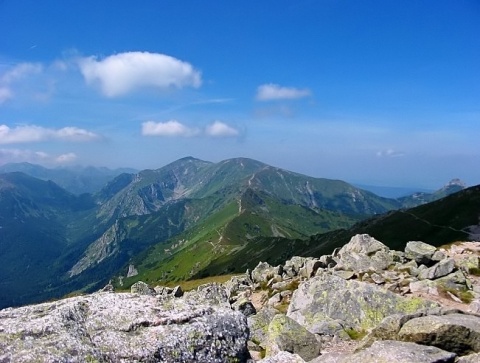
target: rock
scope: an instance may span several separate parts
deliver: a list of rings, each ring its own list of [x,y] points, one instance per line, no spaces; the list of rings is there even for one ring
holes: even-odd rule
[[[320,355],[321,347],[314,334],[311,333],[295,321],[282,314],[279,314],[274,316],[268,327],[268,334],[266,352],[267,356],[271,356],[283,351],[287,351],[298,355],[303,359],[308,361]]]
[[[240,299],[242,300],[237,300],[232,306],[233,310],[235,310],[240,312],[247,317],[256,314],[256,310],[251,301],[250,301],[246,299]]]
[[[267,281],[276,275],[282,275],[282,270],[281,266],[273,267],[269,264],[266,262],[259,262],[259,264],[252,270],[251,274],[253,282],[261,283],[264,282],[266,283]]]
[[[173,289],[171,294],[175,297],[182,297],[184,293],[181,287],[182,286],[177,286]]]
[[[385,283],[385,279],[383,277],[376,273],[374,273],[370,276],[374,283],[375,282],[377,284],[381,284]]]
[[[305,362],[299,355],[290,353],[285,351],[280,351],[282,352],[279,352],[273,356],[265,358],[257,362],[260,363],[305,363]]]
[[[446,258],[446,256],[444,252],[437,250],[432,256],[432,261],[438,261],[438,262]]]
[[[155,295],[155,290],[151,288],[145,283],[141,281],[138,281],[131,286],[131,293],[135,293],[141,295],[151,295],[151,296]]]
[[[387,269],[393,262],[393,256],[388,252],[390,251],[388,247],[367,234],[359,234],[353,237],[352,237],[350,241],[340,249],[336,258],[337,265],[334,267],[337,269],[349,270],[359,272],[365,272],[370,270],[379,271]]]
[[[325,273],[302,283],[292,296],[287,315],[309,330],[319,322],[326,320],[339,320],[345,322],[345,326],[350,326],[356,330],[364,330],[374,327],[386,316],[398,313],[412,313],[420,309],[438,306],[438,304],[426,301],[420,298],[409,298],[397,295],[376,285],[352,280],[347,281],[338,277]]]
[[[307,258],[298,256],[293,256],[291,259],[286,261],[283,267],[284,271],[287,275],[287,276],[292,277],[298,276],[301,269],[305,264],[307,260]]]
[[[403,325],[398,334],[399,339],[405,341],[431,345],[461,355],[465,355],[471,353],[480,352],[480,317],[472,315],[458,314],[450,314],[439,316],[431,315],[417,318],[410,320]]]
[[[216,283],[212,283],[199,286],[196,290],[189,291],[184,294],[184,299],[192,303],[205,304],[218,305],[230,308],[229,298],[228,298],[226,289],[223,285]]]
[[[473,354],[465,356],[459,358],[456,362],[457,363],[476,363],[480,362],[480,354]]]
[[[424,270],[419,273],[418,278],[421,280],[428,279],[433,280],[447,275],[454,271],[455,265],[454,259],[448,258],[449,259],[444,259],[437,263],[431,267]]]
[[[343,279],[348,280],[354,277],[355,275],[356,274],[352,271],[338,270],[336,270],[332,272],[334,275],[342,278]]]
[[[227,296],[230,299],[242,292],[252,290],[253,282],[247,274],[242,275],[234,276],[229,279],[224,285],[226,290]]]
[[[454,363],[456,354],[431,346],[426,346],[408,342],[403,342],[391,340],[376,341],[372,346],[362,351],[355,353],[340,360],[339,363],[387,363],[391,362],[400,363]]]
[[[100,290],[100,292],[113,292],[115,291],[114,287],[111,283],[110,281],[109,283]]]
[[[42,362],[170,362],[225,362],[229,361],[246,362],[248,358],[247,344],[248,336],[248,328],[245,317],[239,313],[222,307],[188,303],[182,299],[164,301],[152,296],[127,293],[98,293],[90,295],[71,298],[53,302],[0,311],[0,361],[22,363],[37,361]]]
[[[129,278],[127,277],[132,277],[138,275],[138,271],[137,270],[133,264],[129,264],[129,265],[126,277]]]
[[[282,299],[281,294],[279,293],[277,293],[270,297],[267,303],[267,305],[272,306],[274,306],[280,303]]]
[[[405,250],[405,257],[411,260],[415,260],[418,264],[431,265],[433,260],[431,259],[436,251],[436,247],[430,245],[420,241],[411,241],[406,244]]]
[[[269,325],[275,315],[279,314],[279,311],[273,308],[269,307],[265,307],[259,311],[256,315],[250,315],[247,319],[248,326],[250,330],[250,338],[253,342],[257,344],[263,348],[266,348],[268,328]]]
[[[304,266],[300,269],[299,273],[301,277],[308,278],[313,277],[319,268],[323,268],[328,267],[318,259],[310,258],[308,258],[305,262]]]
[[[343,340],[349,340],[351,339],[345,329],[351,329],[351,327],[345,325],[345,322],[338,320],[327,319],[329,320],[322,320],[310,325],[309,330],[312,333],[322,336],[328,336],[333,337],[335,336]]]
[[[272,284],[271,287],[273,290],[277,290],[282,291],[288,289],[292,282],[292,280],[286,280],[278,282]]]

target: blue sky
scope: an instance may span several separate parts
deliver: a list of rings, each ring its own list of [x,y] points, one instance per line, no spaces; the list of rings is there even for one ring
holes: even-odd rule
[[[480,184],[480,2],[476,0],[344,1],[340,0],[256,1],[107,1],[0,0],[0,163],[27,161],[48,166],[67,165],[91,165],[112,167],[157,168],[186,155],[215,162],[232,157],[249,157],[276,166],[309,175],[365,184],[438,188],[452,178],[459,177],[469,185]]]

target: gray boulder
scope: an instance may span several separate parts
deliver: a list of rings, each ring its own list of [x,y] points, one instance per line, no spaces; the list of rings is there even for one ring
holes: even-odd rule
[[[436,303],[426,301],[420,298],[409,298],[400,296],[373,284],[351,280],[347,281],[339,277],[325,273],[302,283],[292,296],[287,315],[309,330],[314,328],[319,321],[338,320],[357,330],[366,330],[375,326],[386,316],[399,313],[405,314],[412,313],[421,309],[438,306]]]
[[[282,314],[279,314],[274,316],[268,327],[268,334],[266,352],[267,356],[271,356],[283,351],[287,351],[298,355],[303,359],[308,361],[320,355],[321,347],[314,334],[311,333],[295,321],[288,317]]]
[[[282,273],[282,267],[280,266],[274,267],[269,264],[266,262],[259,262],[259,264],[252,270],[251,275],[253,282],[260,283],[264,282],[265,283],[269,281],[270,279],[276,275],[281,275]]]
[[[480,317],[474,315],[456,314],[447,314],[449,315],[435,316],[431,315],[410,320],[403,325],[398,334],[400,340],[435,346],[442,349],[463,355],[480,352]]]
[[[47,303],[0,311],[0,362],[7,362],[119,362],[222,362],[231,361],[246,362],[248,358],[247,344],[248,330],[245,317],[241,314],[225,308],[200,304],[189,304],[182,299],[164,300],[151,296],[126,293],[99,293],[91,295],[78,297]]]
[[[339,250],[336,259],[337,264],[334,269],[350,270],[360,272],[372,271],[370,270],[379,271],[384,270],[394,263],[393,258],[388,247],[367,234],[359,234],[351,238],[351,240]]]
[[[262,359],[257,363],[305,363],[305,362],[299,355],[290,353],[285,351],[280,351],[282,352],[279,352],[273,356]]]
[[[229,308],[230,306],[229,300],[226,289],[223,285],[216,283],[210,283],[199,286],[196,290],[192,290],[185,293],[183,298],[187,301],[193,304],[198,304],[217,305]]]
[[[260,310],[257,314],[249,316],[247,319],[248,326],[250,330],[250,339],[256,344],[260,346],[265,349],[267,344],[268,328],[275,315],[279,314],[279,311],[273,308],[267,306]]]
[[[131,293],[135,293],[141,295],[150,295],[152,296],[156,294],[155,290],[147,285],[147,284],[141,281],[138,281],[131,286]]]
[[[437,263],[431,267],[423,270],[419,273],[418,278],[421,280],[428,279],[433,280],[447,275],[454,271],[455,265],[454,259],[448,258],[449,259],[444,259]]]
[[[411,241],[406,244],[405,250],[405,256],[407,259],[414,260],[419,264],[430,265],[432,264],[432,258],[437,249],[435,247],[423,242],[419,241]]]
[[[343,358],[338,363],[389,363],[393,362],[398,363],[451,363],[455,362],[456,354],[434,347],[421,345],[413,343],[388,340],[374,342],[372,346],[364,350]]]
[[[476,363],[480,362],[480,353],[476,353],[478,354],[473,354],[461,357],[455,362],[457,363]]]

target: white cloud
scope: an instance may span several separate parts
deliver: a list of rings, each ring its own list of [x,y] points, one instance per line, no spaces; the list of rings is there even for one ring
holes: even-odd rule
[[[186,137],[191,136],[198,134],[198,130],[190,128],[179,122],[175,120],[172,120],[164,122],[159,122],[149,121],[142,123],[142,135],[147,136],[182,136]]]
[[[145,87],[154,87],[162,89],[172,88],[170,87],[181,88],[190,86],[196,88],[201,85],[201,76],[200,72],[194,69],[192,65],[188,63],[167,55],[157,53],[141,52],[127,52],[110,56],[100,60],[93,56],[80,59],[79,62],[80,69],[88,85],[99,81],[103,94],[108,97],[114,97],[124,95],[132,91]]]
[[[2,74],[1,81],[5,84],[9,84],[17,80],[25,77],[30,74],[36,74],[40,73],[43,69],[42,65],[35,63],[20,63],[11,69],[7,71],[3,76]]]
[[[264,101],[286,99],[295,99],[307,97],[311,95],[310,90],[306,89],[301,89],[290,87],[283,87],[276,84],[263,84],[265,85],[260,85],[257,89],[256,99],[260,101]]]
[[[57,156],[55,159],[55,162],[61,164],[69,163],[77,159],[77,155],[74,153],[68,153]]]
[[[0,105],[13,98],[15,93],[12,90],[12,85],[19,80],[28,76],[32,74],[37,74],[42,72],[43,68],[40,64],[36,63],[21,63],[8,70],[2,75],[0,77]]]
[[[216,121],[212,124],[207,126],[205,131],[207,135],[215,137],[237,136],[241,133],[238,130],[220,121]]]
[[[0,104],[4,103],[5,102],[13,97],[13,93],[12,92],[9,88],[4,86],[2,88],[0,85]]]
[[[406,155],[406,153],[400,151],[396,151],[392,149],[388,149],[386,150],[381,150],[377,152],[377,156],[380,157],[401,157]]]
[[[0,149],[0,164],[12,162],[26,162],[48,164],[63,164],[68,163],[73,161],[78,157],[73,153],[68,153],[56,156],[55,155],[51,155],[43,151],[34,151],[27,149]]]
[[[75,127],[67,127],[59,129],[51,129],[33,125],[23,126],[19,126],[12,128],[4,124],[0,126],[0,144],[6,144],[21,143],[45,141],[52,140],[75,141],[92,141],[100,138],[100,136],[92,132]]]

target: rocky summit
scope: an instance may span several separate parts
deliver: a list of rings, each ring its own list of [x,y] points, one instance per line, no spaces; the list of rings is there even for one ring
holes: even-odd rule
[[[317,257],[294,257],[277,267],[261,261],[254,270],[233,277],[224,284],[211,283],[186,292],[179,288],[152,286],[139,282],[132,286],[131,292],[115,292],[111,284],[94,294],[17,308],[0,310],[0,362],[242,362],[283,363],[400,362],[405,363],[480,362],[480,242],[461,242],[439,249],[419,241],[408,242],[404,251],[394,251],[368,235],[356,235],[344,246],[331,254]]]

